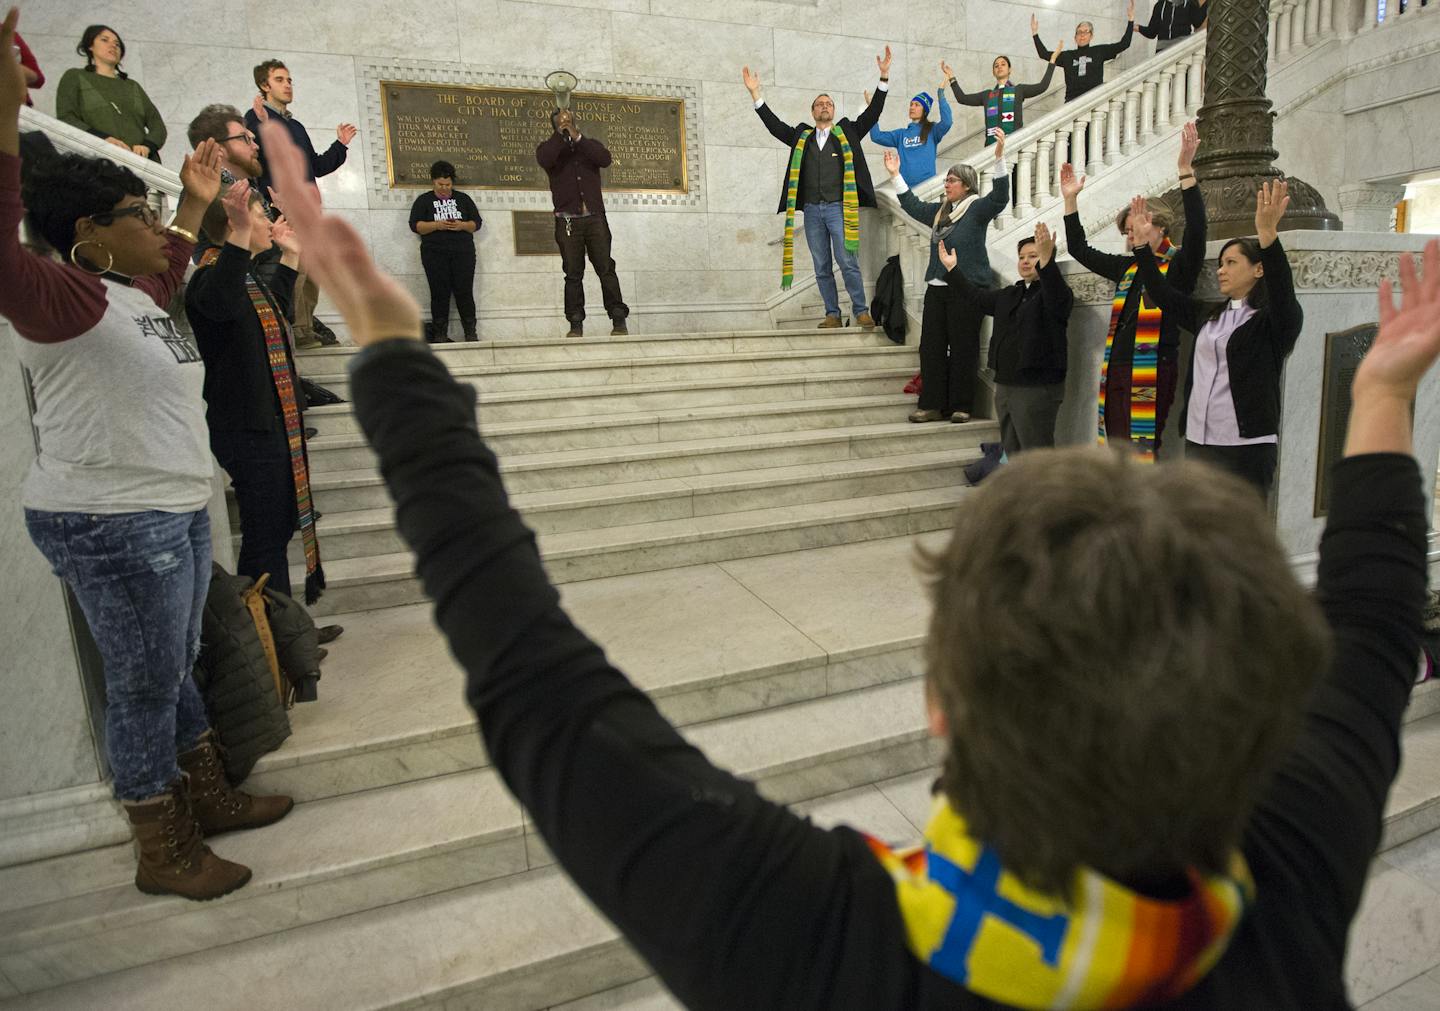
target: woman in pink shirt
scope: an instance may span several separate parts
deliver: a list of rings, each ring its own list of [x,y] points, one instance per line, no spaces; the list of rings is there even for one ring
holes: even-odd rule
[[[17,13],[13,8],[0,26],[0,278],[0,315],[9,320],[33,390],[38,451],[22,489],[26,525],[33,542],[74,593],[103,658],[106,693],[106,746],[114,784],[141,846],[136,881],[139,890],[208,900],[248,882],[250,869],[215,857],[202,836],[274,822],[291,808],[290,798],[252,798],[229,787],[191,671],[198,656],[200,620],[211,575],[208,505],[212,473],[201,391],[205,369],[192,338],[179,332],[164,310],[184,275],[203,212],[219,192],[221,152],[215,141],[203,141],[181,169],[185,197],[172,225],[164,229],[145,200],[146,186],[135,174],[106,160],[64,154],[27,167],[22,205],[18,116],[27,88],[13,39]],[[27,210],[31,229],[63,258],[64,263],[22,249],[17,232]]]

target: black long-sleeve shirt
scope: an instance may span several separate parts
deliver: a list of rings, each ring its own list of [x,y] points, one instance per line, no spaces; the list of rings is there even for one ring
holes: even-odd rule
[[[994,319],[988,362],[998,384],[1032,386],[1062,383],[1067,372],[1068,340],[1068,321],[1074,302],[1073,294],[1053,257],[1037,271],[1037,279],[1028,285],[1022,281],[997,289],[975,286],[958,267],[947,274],[947,283],[956,286],[962,297],[969,300]]]
[[[866,107],[856,119],[842,118],[833,125],[842,128],[850,144],[859,206],[877,207],[869,167],[862,148],[863,143],[878,122],[888,94],[888,83],[882,82]],[[776,139],[790,148],[792,153],[802,134],[816,128],[810,123],[787,124],[776,115],[766,102],[761,101],[756,107],[756,112],[768,132]],[[788,197],[788,177],[783,177],[777,213],[785,213]],[[803,171],[797,191],[797,207],[803,207],[806,201],[805,178]],[[817,156],[814,143],[808,143],[803,159],[809,160]]]
[[[602,142],[582,134],[577,140],[557,130],[536,148],[537,163],[546,171],[551,189],[553,206],[556,214],[605,214],[599,169],[608,167],[612,160],[611,154]]]
[[[996,1009],[919,962],[908,949],[894,885],[859,835],[849,828],[821,829],[760,796],[752,785],[718,769],[676,732],[651,703],[565,615],[542,567],[533,535],[507,501],[495,457],[477,434],[474,390],[455,381],[428,348],[415,342],[388,341],[367,349],[351,365],[356,410],[395,502],[398,528],[416,553],[419,573],[452,650],[467,671],[467,691],[493,762],[569,875],[624,934],[686,1007],[702,1009]],[[1342,972],[1347,933],[1380,837],[1383,803],[1398,766],[1400,725],[1417,655],[1425,577],[1425,520],[1419,470],[1410,456],[1372,455],[1339,463],[1319,568],[1319,599],[1336,636],[1335,664],[1317,685],[1299,737],[1251,815],[1241,846],[1259,891],[1220,962],[1174,1008],[1347,1008]]]
[[[1069,101],[1103,84],[1105,63],[1116,58],[1130,46],[1136,25],[1132,21],[1127,23],[1122,37],[1118,42],[1107,44],[1094,44],[1062,51],[1057,60],[1057,65],[1063,70],[1066,87],[1065,101]],[[1032,36],[1036,51],[1040,58],[1048,60],[1052,50],[1043,43],[1037,33]]]
[[[1050,87],[1056,65],[1048,62],[1041,81],[1029,84],[1017,84],[1009,83],[1003,87],[994,87],[973,93],[965,93],[956,79],[951,79],[950,84],[957,103],[968,106],[981,107],[985,110],[986,147],[996,142],[993,130],[998,129],[1007,135],[1023,128],[1025,99],[1042,95]],[[1003,109],[1002,95],[1008,89],[1013,91],[1014,105],[1009,118]]]
[[[1230,390],[1240,437],[1255,438],[1278,433],[1281,413],[1281,378],[1284,362],[1294,348],[1303,327],[1303,310],[1295,293],[1293,276],[1281,242],[1277,239],[1260,251],[1267,295],[1264,306],[1236,330],[1225,345]],[[1135,251],[1145,289],[1167,316],[1173,315],[1178,326],[1198,336],[1203,326],[1209,304],[1177,292],[1159,273],[1153,253],[1148,246]],[[1188,405],[1194,382],[1194,345],[1191,348],[1191,368],[1187,370],[1185,401]],[[1181,417],[1183,435],[1188,411]]]
[[[1177,4],[1169,0],[1157,0],[1153,7],[1149,23],[1137,28],[1142,36],[1159,41],[1164,41],[1188,36],[1203,24],[1207,13],[1206,8],[1191,0],[1188,4]]]

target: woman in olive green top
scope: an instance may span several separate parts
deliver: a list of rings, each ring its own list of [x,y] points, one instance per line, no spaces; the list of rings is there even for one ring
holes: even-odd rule
[[[158,111],[141,86],[120,70],[126,47],[117,32],[105,25],[91,25],[85,31],[76,50],[87,59],[85,68],[73,68],[65,72],[58,85],[56,96],[56,116],[60,120],[158,163],[159,150],[167,138],[166,128]]]

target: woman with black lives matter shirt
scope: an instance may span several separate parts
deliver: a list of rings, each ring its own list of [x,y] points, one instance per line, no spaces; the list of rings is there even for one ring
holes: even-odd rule
[[[431,294],[431,323],[427,338],[431,342],[448,342],[449,305],[453,294],[462,325],[464,341],[478,341],[473,285],[476,263],[474,235],[483,222],[471,197],[454,189],[455,169],[450,162],[438,161],[431,166],[432,191],[419,195],[412,207],[409,224],[411,229],[421,236],[421,257]]]

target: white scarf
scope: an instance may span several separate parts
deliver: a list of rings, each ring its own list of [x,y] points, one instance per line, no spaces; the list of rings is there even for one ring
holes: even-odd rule
[[[942,234],[941,227],[941,222],[944,215],[944,206],[937,212],[936,219],[932,228],[932,242],[936,242],[948,235],[950,230],[960,221],[971,206],[978,198],[978,194],[972,193],[958,203],[953,205],[948,216],[948,226]]]

